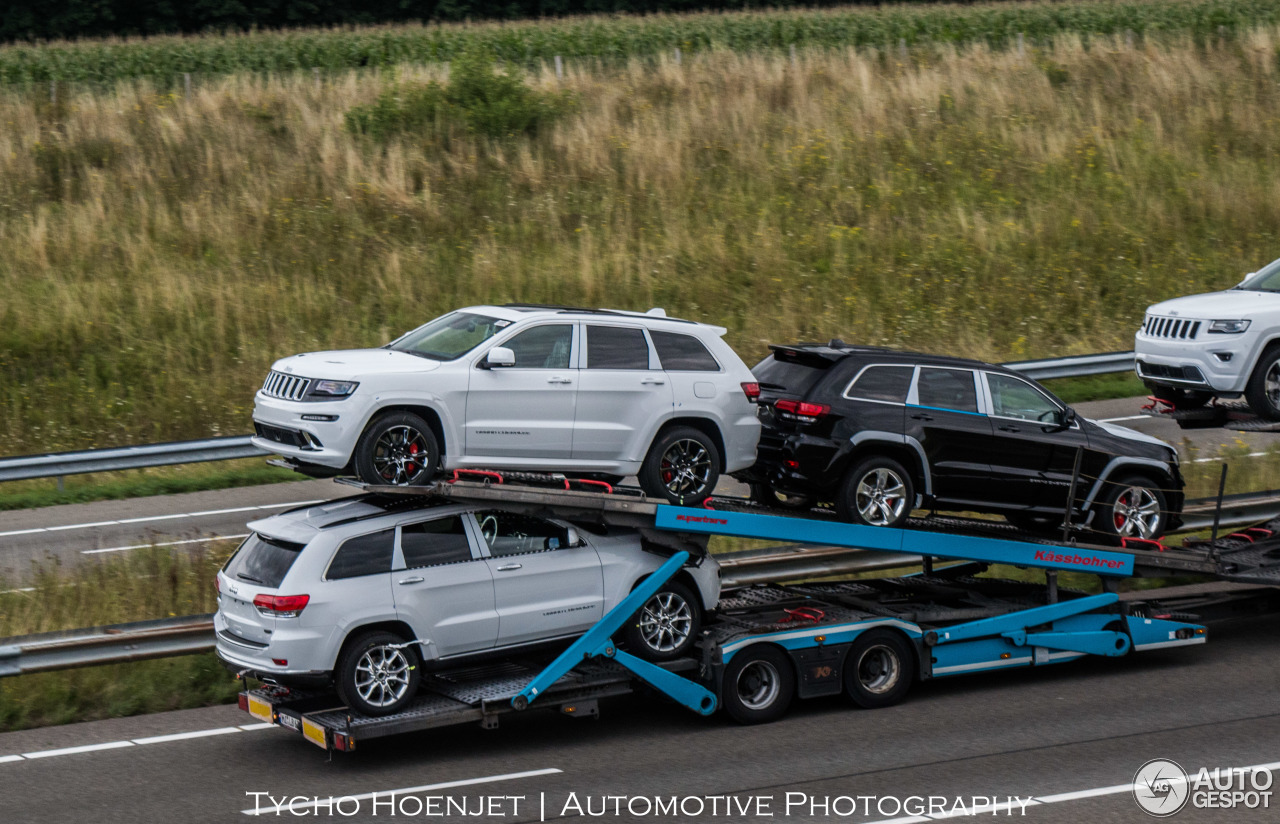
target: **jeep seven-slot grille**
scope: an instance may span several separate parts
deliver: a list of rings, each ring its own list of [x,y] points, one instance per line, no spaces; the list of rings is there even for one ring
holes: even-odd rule
[[[1152,315],[1147,315],[1141,329],[1142,333],[1150,337],[1187,340],[1195,339],[1202,325],[1202,321]]]
[[[289,400],[299,401],[303,399],[311,383],[311,379],[290,375],[272,370],[269,374],[262,387],[262,392],[269,396]]]

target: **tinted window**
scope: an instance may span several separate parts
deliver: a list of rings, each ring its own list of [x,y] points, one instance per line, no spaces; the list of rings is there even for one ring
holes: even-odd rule
[[[870,366],[861,372],[845,394],[851,398],[900,403],[904,403],[909,390],[914,368],[909,366]]]
[[[517,335],[504,345],[512,350],[515,355],[515,368],[541,368],[564,369],[569,367],[572,338],[572,324],[535,327]]]
[[[270,588],[278,587],[303,548],[302,544],[280,541],[256,534],[248,537],[224,567],[224,573],[230,577]]]
[[[977,413],[977,401],[973,373],[967,370],[923,367],[919,371],[918,386],[918,404],[923,406]]]
[[[701,371],[716,372],[720,370],[719,364],[698,339],[690,335],[650,330],[650,335],[664,370],[671,371]]]
[[[326,577],[327,581],[374,574],[390,572],[394,545],[394,529],[379,532],[350,539],[342,544],[330,565]]]
[[[649,349],[642,330],[629,328],[589,326],[587,338],[588,369],[649,369]]]
[[[471,550],[461,517],[454,516],[416,524],[407,525],[401,528],[401,546],[407,568],[412,568],[453,563],[472,559]]]
[[[779,359],[774,355],[770,355],[752,368],[753,376],[760,382],[762,391],[771,392],[783,392],[803,398],[815,384],[828,373],[829,363],[824,361],[822,366],[804,364],[785,359]]]
[[[475,513],[492,557],[497,557],[564,548],[568,545],[567,529],[554,523],[536,517],[500,511]]]
[[[997,416],[1049,423],[1056,423],[1060,408],[1041,392],[1026,382],[1010,376],[987,372],[987,378],[992,398],[992,414]]]

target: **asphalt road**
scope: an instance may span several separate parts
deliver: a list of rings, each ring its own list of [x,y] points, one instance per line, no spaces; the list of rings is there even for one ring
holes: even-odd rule
[[[324,480],[118,501],[109,501],[0,513],[0,578],[20,585],[30,572],[33,562],[57,562],[67,567],[88,558],[101,557],[149,545],[208,546],[215,539],[239,540],[246,532],[244,523],[305,501],[321,500],[351,494],[352,488]],[[1206,461],[1225,448],[1246,447],[1252,451],[1264,450],[1279,436],[1272,434],[1248,434],[1225,430],[1180,430],[1174,422],[1140,415],[1144,399],[1134,398],[1079,404],[1077,410],[1086,417],[1111,421],[1159,437]],[[726,478],[720,491],[745,495],[742,486]]]
[[[0,734],[0,818],[8,824],[96,821],[230,822],[246,820],[255,803],[273,819],[425,820],[429,795],[475,808],[484,797],[495,806],[479,817],[443,816],[447,821],[525,821],[548,820],[645,821],[922,821],[902,814],[901,803],[934,804],[936,813],[985,803],[1035,799],[1035,803],[980,820],[1016,818],[1032,822],[1139,822],[1152,820],[1138,809],[1129,787],[1139,766],[1154,758],[1170,758],[1190,770],[1268,765],[1257,779],[1265,784],[1280,761],[1280,705],[1277,701],[1280,617],[1216,625],[1205,646],[1134,654],[1122,659],[1070,663],[1034,670],[970,676],[918,685],[902,706],[872,711],[850,709],[839,697],[804,702],[777,724],[740,728],[720,715],[700,718],[660,698],[621,697],[605,704],[599,721],[535,712],[505,717],[500,729],[450,728],[369,742],[354,753],[336,754],[332,761],[298,735],[281,729],[254,729],[254,720],[230,706]],[[1202,810],[1188,806],[1170,820],[1178,822],[1272,822],[1280,802],[1276,791],[1269,809]],[[685,815],[644,815],[653,798],[678,799]],[[604,796],[625,796],[620,815],[578,816],[600,806]],[[363,795],[332,811],[314,800]],[[277,815],[267,795],[295,800]],[[56,750],[104,745],[103,749],[65,753]],[[409,789],[396,797],[367,795]]]

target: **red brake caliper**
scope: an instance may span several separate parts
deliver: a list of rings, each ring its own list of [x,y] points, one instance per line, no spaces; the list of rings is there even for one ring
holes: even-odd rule
[[[661,476],[664,483],[670,483],[674,477],[674,473],[670,467],[670,463],[664,460],[661,469]]]
[[[1124,525],[1127,519],[1122,515],[1117,512],[1114,516],[1115,526],[1117,530],[1121,529]],[[1123,503],[1127,506],[1129,506],[1123,495],[1117,499],[1117,503]]]
[[[409,449],[410,455],[416,456],[419,450],[416,443],[411,443]],[[406,466],[410,473],[416,472],[415,463],[411,462]]]

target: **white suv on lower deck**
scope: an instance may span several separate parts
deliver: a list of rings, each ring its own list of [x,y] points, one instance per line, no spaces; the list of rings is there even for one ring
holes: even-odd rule
[[[760,428],[753,404],[759,389],[749,369],[723,340],[724,328],[666,317],[662,309],[641,313],[514,304],[465,308],[442,316],[380,348],[303,354],[277,361],[254,400],[255,446],[287,458],[298,470],[319,475],[352,472],[370,484],[425,484],[440,469],[475,468],[554,471],[609,476],[637,475],[647,493],[674,503],[698,503],[711,493],[720,475],[743,469],[753,464]]]
[[[1276,260],[1228,290],[1173,299],[1150,306],[1135,339],[1135,366],[1138,376],[1151,387],[1155,395],[1181,409],[1197,408],[1215,397],[1234,398],[1244,396],[1254,412],[1270,420],[1280,420],[1280,260]]]

